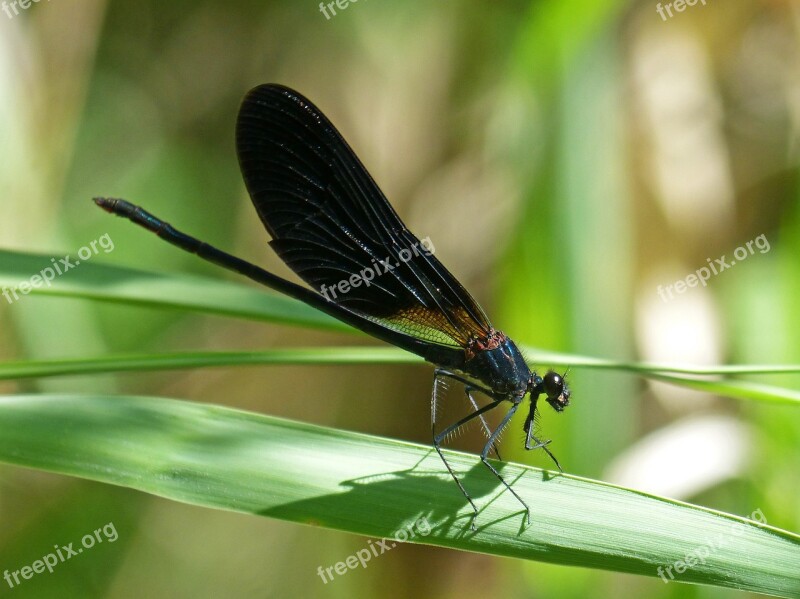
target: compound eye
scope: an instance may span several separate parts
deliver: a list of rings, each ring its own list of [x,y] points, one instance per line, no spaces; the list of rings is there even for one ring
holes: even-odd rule
[[[563,411],[569,404],[570,392],[562,376],[550,370],[545,376],[543,382],[543,389],[546,395],[546,401],[554,409],[559,412]]]
[[[555,399],[562,395],[564,391],[564,380],[559,374],[553,371],[549,371],[545,376],[543,381],[544,391],[548,398]]]

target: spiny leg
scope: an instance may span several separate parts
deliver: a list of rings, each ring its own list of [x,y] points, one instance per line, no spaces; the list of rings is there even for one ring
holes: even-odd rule
[[[555,464],[559,470],[563,474],[563,470],[555,456],[547,447],[551,440],[542,441],[533,435],[533,424],[536,407],[535,402],[532,402],[530,411],[525,423],[524,427],[526,434],[525,450],[543,449]],[[535,445],[531,445],[531,441],[535,441]]]
[[[472,391],[479,391],[489,397],[494,397],[491,391],[464,378],[443,368],[437,368],[434,372],[434,379],[438,377],[445,377],[450,378],[464,385],[464,392],[473,410],[478,410],[478,403],[472,395]],[[492,431],[482,414],[481,417],[481,423],[486,434],[487,439],[492,435]],[[492,443],[492,448],[498,460],[503,461],[496,443]]]
[[[461,383],[465,386],[465,392],[470,403],[475,411],[480,408],[470,392],[477,390],[491,398],[494,398],[492,391],[484,387],[479,386],[465,378],[443,368],[436,368],[434,376],[436,381],[436,377],[446,377]],[[480,420],[488,438],[491,434],[491,430],[482,414]],[[498,459],[502,461],[497,445],[493,443],[493,448]]]
[[[530,524],[530,509],[526,502],[521,498],[505,480],[502,476],[491,464],[488,460],[487,456],[492,446],[519,407],[519,404],[514,404],[509,410],[499,425],[491,435],[480,456],[482,461],[522,505],[525,508],[527,524]]]
[[[474,512],[473,521],[473,530],[474,528],[474,518],[477,516],[478,510],[471,498],[449,465],[440,449],[437,438],[436,429],[436,411],[437,401],[436,397],[439,381],[439,370],[437,369],[434,374],[434,379],[431,403],[431,411],[432,435],[434,447],[449,473],[471,506]]]
[[[479,410],[479,405],[472,395],[472,392],[475,388],[471,386],[465,386],[465,393],[470,403],[474,410]],[[484,429],[487,439],[491,436],[491,429],[482,414],[480,417],[480,421]],[[498,460],[502,461],[497,444],[493,442],[492,447]]]
[[[470,504],[474,513],[471,528],[475,529],[474,519],[478,514],[478,510],[475,504],[463,485],[457,477],[444,456],[441,450],[441,442],[450,434],[476,417],[498,406],[502,400],[496,400],[463,418],[456,423],[448,427],[438,434],[435,434],[435,422],[432,423],[432,431],[434,435],[433,441],[434,447],[442,460],[451,476],[463,494]]]
[[[474,390],[477,390],[483,393],[489,397],[494,398],[493,392],[489,388],[482,387],[467,379],[450,371],[443,368],[436,368],[434,371],[434,378],[445,377],[455,380]]]
[[[479,391],[490,398],[495,399],[495,397],[491,390],[476,384],[452,372],[442,368],[436,368],[434,374],[435,384],[438,378],[447,377],[463,384],[465,389],[465,393],[473,409],[477,411],[479,409],[479,405],[472,395],[472,391]],[[487,436],[490,436],[491,430],[482,414],[480,420]],[[493,447],[498,459],[503,461],[495,444]]]
[[[473,410],[478,410],[478,403],[472,395],[472,392],[476,389],[473,387],[464,387],[464,392],[466,395]],[[489,428],[489,424],[487,423],[485,418],[481,415],[480,419],[483,426],[483,430],[487,439],[492,436],[492,429]],[[498,460],[503,461],[503,458],[500,457],[500,451],[497,447],[497,443],[492,443],[492,448]]]
[[[525,446],[525,450],[534,450],[540,448],[544,450],[554,463],[561,473],[563,473],[563,469],[557,459],[551,451],[546,446],[551,443],[551,440],[542,441],[532,435],[530,431],[529,431]],[[531,440],[535,441],[535,445],[530,445]]]
[[[433,445],[449,473],[472,508],[474,512],[470,528],[475,529],[474,521],[478,513],[477,507],[461,482],[457,477],[444,456],[441,450],[440,445],[441,441],[453,432],[473,419],[478,417],[496,407],[500,404],[502,400],[495,400],[489,404],[464,417],[454,424],[449,426],[439,433],[436,433],[436,394],[439,380],[438,369],[434,376],[434,380],[432,400],[432,427]]]

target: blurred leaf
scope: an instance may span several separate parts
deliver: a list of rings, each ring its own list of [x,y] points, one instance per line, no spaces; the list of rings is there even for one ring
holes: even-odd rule
[[[77,375],[100,373],[210,367],[261,365],[300,365],[307,364],[322,365],[423,363],[422,358],[396,348],[388,347],[322,347],[318,348],[295,348],[247,352],[195,352],[160,354],[145,354],[82,359],[27,361],[0,363],[0,380],[11,379]]]
[[[55,278],[50,285],[32,289],[31,293],[89,299],[159,307],[176,308],[220,315],[337,330],[354,330],[346,325],[301,303],[279,295],[265,293],[259,289],[209,278],[188,276],[181,274],[162,274],[96,263],[85,262]],[[51,256],[0,250],[0,287],[14,288],[51,265]],[[14,301],[24,301],[24,294],[17,292],[19,299]]]
[[[516,464],[497,464],[518,493],[536,506],[531,527],[524,527],[519,504],[473,456],[449,451],[447,456],[480,507],[476,531],[469,530],[470,510],[430,447],[282,420],[232,409],[159,398],[44,395],[20,395],[0,398],[0,459],[9,463],[125,486],[187,503],[389,538],[417,521],[415,542],[490,554],[654,576],[695,554],[704,558],[676,576],[678,580],[794,597],[800,592],[800,536],[730,515],[573,476],[554,474]],[[427,535],[421,517],[433,530]]]
[[[31,290],[37,293],[166,307],[273,322],[347,331],[353,329],[295,300],[233,283],[183,275],[164,275],[105,265],[87,263],[54,279],[51,286]],[[229,352],[152,355],[19,362],[0,365],[0,379],[23,378],[106,372],[252,364],[299,364],[320,363],[337,364],[414,362],[420,359],[394,348],[315,348],[311,349],[284,349],[261,352]],[[798,366],[717,367],[708,369],[670,365],[637,364],[549,352],[523,347],[530,362],[632,371],[651,378],[741,399],[795,403],[800,401],[800,392],[743,381],[700,379],[693,375],[718,373],[730,374],[792,372],[800,371]],[[15,286],[49,265],[49,257],[0,250],[0,286]]]
[[[545,2],[531,3],[527,14],[522,16],[520,34],[517,39],[512,69],[519,79],[540,88],[554,85],[556,76],[573,61],[583,46],[606,27],[627,5],[623,0],[612,0],[600,3],[589,0],[563,0],[559,2]]]
[[[44,502],[34,518],[24,518],[16,522],[0,547],[0,562],[12,572],[43,557],[57,541],[62,548],[68,543],[109,524],[118,535],[113,541],[107,536],[89,552],[63,566],[59,562],[51,575],[34,577],[24,582],[24,586],[15,586],[9,596],[22,597],[57,597],[62,599],[112,596],[115,580],[130,554],[131,549],[139,540],[138,527],[148,520],[143,514],[147,496],[133,494],[124,489],[106,485],[84,482],[80,484],[58,486],[57,500]],[[20,501],[34,505],[38,504],[34,485],[23,490],[16,489]]]
[[[422,358],[393,347],[319,347],[315,348],[289,348],[249,352],[184,352],[111,356],[105,357],[10,362],[0,363],[0,380],[93,374],[119,372],[255,365],[313,365],[398,364],[423,363]],[[633,372],[645,377],[738,399],[794,404],[800,402],[800,391],[737,380],[712,380],[700,379],[695,375],[794,373],[800,372],[800,366],[763,365],[755,366],[682,367],[677,365],[637,364],[555,353],[523,347],[531,366],[544,363],[554,366],[579,366],[590,368]]]

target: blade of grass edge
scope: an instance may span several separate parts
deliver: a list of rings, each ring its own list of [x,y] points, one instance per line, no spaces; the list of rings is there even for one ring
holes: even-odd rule
[[[180,352],[161,354],[144,354],[12,362],[0,363],[0,380],[7,380],[107,373],[150,371],[193,368],[268,365],[364,365],[424,363],[421,358],[397,348],[387,347],[317,347],[313,348],[290,348],[249,352]],[[619,369],[653,379],[738,399],[794,404],[800,403],[800,392],[746,381],[725,379],[709,380],[696,378],[700,368],[689,368],[689,376],[681,375],[677,366],[665,366],[663,370],[646,370],[645,365],[586,359],[586,364],[570,360],[572,365],[590,368]],[[800,367],[778,366],[764,366],[744,367],[744,372],[752,374],[782,373],[800,372]],[[566,365],[567,361],[552,353],[541,354],[541,358],[529,351],[537,363],[546,362],[552,365]],[[706,369],[709,374],[719,370],[716,366]],[[730,367],[720,367],[725,372],[736,372]],[[659,365],[651,365],[655,369],[659,369]]]
[[[467,527],[469,511],[430,447],[288,421],[222,407],[161,398],[48,395],[0,396],[0,461],[120,485],[186,503],[323,526],[365,535],[389,537],[417,522],[415,542],[497,555],[654,576],[668,566],[679,581],[743,589],[785,597],[800,596],[800,536],[727,514],[578,477],[550,473],[517,464],[497,464],[519,493],[536,506],[532,526],[524,529],[518,502],[498,489],[498,483],[472,455],[449,451],[448,457],[481,508],[475,533]],[[673,564],[699,552],[704,547],[703,559],[677,575]],[[423,516],[433,529],[429,535],[422,534],[420,523]]]
[[[350,332],[356,330],[295,300],[268,292],[256,287],[212,278],[177,274],[163,274],[103,264],[86,262],[56,278],[50,284],[31,287],[30,293],[35,294],[79,298],[144,306],[170,308],[217,315]],[[43,268],[51,266],[50,257],[45,255],[0,250],[0,286],[15,289],[21,283],[40,273]],[[16,301],[24,300],[25,295],[18,291]]]

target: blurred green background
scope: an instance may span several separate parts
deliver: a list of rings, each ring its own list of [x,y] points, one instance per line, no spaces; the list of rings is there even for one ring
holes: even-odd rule
[[[262,82],[279,82],[296,88],[322,108],[349,141],[413,232],[433,240],[438,256],[483,304],[495,324],[521,344],[599,357],[694,364],[800,363],[800,51],[800,2],[776,0],[709,0],[663,18],[651,0],[462,1],[360,0],[327,19],[314,1],[153,2],[82,0],[0,12],[0,247],[63,256],[108,233],[115,249],[92,260],[156,270],[230,276],[93,207],[92,195],[125,197],[206,241],[288,276],[289,272],[269,249],[239,175],[233,143],[235,115],[244,92]],[[111,521],[120,537],[57,569],[0,594],[19,597],[345,597],[383,594],[399,597],[743,597],[745,593],[409,545],[325,585],[315,573],[366,546],[364,537],[187,506],[132,491],[0,465],[0,570],[15,569]],[[744,403],[617,374],[572,370],[573,404],[563,415],[544,412],[541,425],[567,472],[631,486],[742,515],[761,509],[770,525],[800,530],[800,486],[797,475],[800,420],[792,407]],[[158,395],[233,406],[330,426],[428,443],[431,370],[420,366],[238,368],[0,383],[1,392],[76,391]],[[32,295],[12,304],[0,299],[0,360],[95,356],[115,353],[373,343],[370,339],[179,313]],[[668,302],[656,292],[763,234],[771,247]],[[546,455],[523,455],[522,415],[503,440],[504,457],[550,468]],[[798,389],[798,377],[759,377],[762,381]],[[456,447],[478,449],[478,435],[462,438]]]

